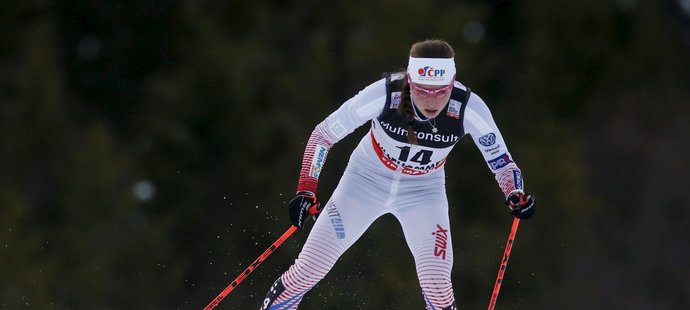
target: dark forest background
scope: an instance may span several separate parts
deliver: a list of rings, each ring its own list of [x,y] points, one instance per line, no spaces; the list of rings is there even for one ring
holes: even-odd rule
[[[526,188],[538,197],[537,216],[521,224],[496,309],[690,309],[690,255],[688,185],[690,146],[690,0],[416,1],[399,0],[307,1],[165,1],[161,0],[105,1],[34,0],[0,2],[0,309],[201,309],[290,226],[285,205],[293,196],[304,146],[314,126],[359,90],[380,77],[381,73],[405,66],[410,44],[428,38],[444,38],[457,49],[458,79],[485,99],[525,176]],[[455,256],[453,279],[459,307],[482,310],[488,303],[511,222],[499,188],[471,140],[463,138],[449,158],[446,168]],[[394,217],[383,216],[303,300],[302,309],[423,309],[423,302],[412,259]],[[292,263],[308,233],[298,231],[221,303],[217,309],[257,309],[271,283]],[[317,195],[325,201],[337,183],[351,151],[367,129],[363,127],[332,148]]]

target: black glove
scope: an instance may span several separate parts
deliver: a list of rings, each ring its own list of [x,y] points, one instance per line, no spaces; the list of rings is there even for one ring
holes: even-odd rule
[[[302,191],[297,193],[296,197],[291,200],[288,205],[288,210],[291,222],[295,226],[299,229],[303,228],[305,222],[310,218],[317,215],[321,212],[320,204],[313,193],[304,191]]]
[[[511,214],[519,218],[524,219],[530,218],[533,214],[535,210],[536,206],[535,197],[529,193],[525,193],[517,191],[510,194],[507,198],[505,203],[508,205],[511,210]]]

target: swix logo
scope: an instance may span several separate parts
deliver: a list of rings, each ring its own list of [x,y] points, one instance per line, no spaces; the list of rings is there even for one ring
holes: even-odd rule
[[[446,259],[447,246],[448,242],[448,230],[444,228],[437,224],[437,231],[431,234],[436,236],[435,242],[434,253],[435,256],[440,257],[444,260]]]
[[[441,77],[445,74],[445,70],[441,69],[439,70],[434,68],[430,66],[426,66],[418,69],[418,74],[423,77],[423,76],[432,77]]]

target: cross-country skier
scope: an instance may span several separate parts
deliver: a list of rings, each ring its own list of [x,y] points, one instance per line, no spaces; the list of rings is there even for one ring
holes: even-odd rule
[[[444,163],[448,154],[460,138],[468,133],[480,151],[504,195],[513,215],[520,218],[529,218],[535,210],[535,197],[525,192],[523,179],[487,106],[481,98],[455,79],[456,73],[453,48],[446,42],[441,40],[424,40],[411,46],[407,70],[390,74],[363,89],[315,127],[308,141],[302,162],[296,196],[288,205],[290,219],[300,230],[318,204],[316,196],[318,180],[330,147],[370,120],[371,128],[353,152],[342,178],[315,223],[301,252],[295,262],[271,287],[259,309],[296,309],[303,296],[323,278],[339,258],[368,228],[380,216],[391,213],[400,221],[408,247],[413,255],[426,309],[456,309],[451,277],[453,256],[445,181]]]

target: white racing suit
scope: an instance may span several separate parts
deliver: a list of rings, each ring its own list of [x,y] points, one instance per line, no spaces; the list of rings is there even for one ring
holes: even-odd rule
[[[260,309],[296,309],[303,296],[328,273],[338,259],[368,228],[380,216],[391,213],[399,220],[408,246],[414,258],[419,282],[427,309],[456,309],[451,280],[453,256],[445,183],[444,163],[448,154],[459,139],[465,134],[469,134],[481,152],[505,195],[523,188],[521,173],[511,156],[489,110],[482,99],[460,83],[456,82],[449,102],[433,122],[419,118],[413,123],[419,144],[409,144],[407,138],[407,120],[398,112],[403,74],[386,74],[383,79],[371,84],[345,103],[316,127],[308,141],[301,170],[298,191],[310,191],[315,193],[319,175],[331,146],[365,123],[371,120],[371,129],[362,139],[352,154],[347,167],[337,187],[315,223],[301,252],[293,265],[273,284]]]

